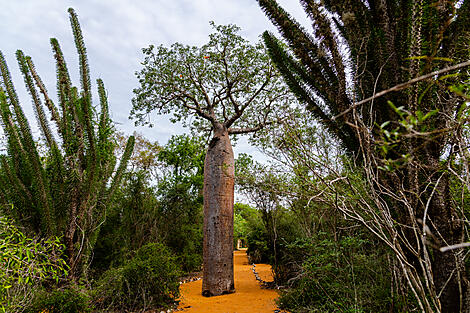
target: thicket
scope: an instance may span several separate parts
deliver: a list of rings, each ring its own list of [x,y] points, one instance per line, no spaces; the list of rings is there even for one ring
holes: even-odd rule
[[[469,288],[466,277],[469,267],[468,255],[459,243],[468,239],[465,233],[469,214],[468,111],[469,92],[468,71],[459,66],[457,73],[436,79],[437,73],[415,85],[402,86],[393,103],[384,98],[366,98],[377,88],[385,89],[392,84],[440,68],[439,62],[455,62],[467,56],[469,1],[449,2],[439,7],[425,1],[419,5],[406,2],[399,8],[392,2],[378,8],[367,2],[301,1],[316,26],[312,38],[271,0],[258,0],[275,24],[279,26],[288,46],[267,33],[263,35],[271,55],[293,92],[306,107],[283,104],[282,116],[254,118],[249,114],[231,134],[243,133],[242,129],[257,131],[251,139],[270,159],[263,165],[242,154],[236,162],[236,189],[250,203],[234,205],[234,248],[239,239],[247,244],[250,261],[272,264],[275,285],[280,288],[279,306],[292,312],[398,312],[423,311],[450,312],[465,308],[464,294]],[[37,74],[30,57],[18,50],[17,59],[36,112],[46,149],[39,149],[14,88],[5,60],[0,52],[0,116],[6,136],[7,155],[0,155],[0,302],[0,310],[37,312],[139,311],[171,306],[179,294],[179,277],[201,269],[204,162],[207,142],[192,135],[173,136],[163,147],[140,136],[127,137],[117,133],[109,117],[107,97],[103,83],[98,79],[99,106],[93,106],[86,50],[76,15],[69,10],[80,63],[81,88],[72,85],[58,41],[51,39],[57,70],[57,107]],[[192,107],[184,97],[185,108],[179,107],[182,94],[167,96],[179,110],[176,119],[187,117],[189,108],[204,116],[218,105],[235,108],[219,112],[226,126],[235,122],[226,115],[233,112],[238,119],[254,98],[241,107],[225,92],[236,84],[221,74],[222,87],[213,100],[200,98],[200,106]],[[204,80],[224,64],[213,50],[195,51],[176,44],[173,48],[190,54]],[[171,59],[161,78],[143,70],[141,81],[153,93],[160,92],[151,83],[179,85],[192,80],[191,71],[176,77],[172,66],[182,60]],[[145,49],[147,56],[172,57],[171,48]],[[347,59],[337,45],[344,38],[357,61]],[[391,20],[376,21],[390,13],[402,31],[382,29]],[[278,101],[260,85],[265,100],[255,104],[260,106]],[[345,76],[350,65],[354,79],[351,93]],[[408,38],[411,33],[430,37],[421,43]],[[292,99],[276,75],[282,98]],[[405,42],[410,51],[402,51],[389,41]],[[233,34],[237,27],[215,27]],[[193,81],[196,94],[205,84]],[[407,18],[395,20],[402,9]],[[267,82],[275,69],[269,64]],[[140,119],[153,108],[135,115]],[[356,41],[358,33],[367,41]],[[242,55],[238,56],[248,63],[252,60]],[[260,130],[266,124],[277,126]],[[381,51],[390,51],[386,59]],[[421,56],[418,47],[428,54]],[[247,76],[251,69],[242,69]],[[450,226],[455,232],[447,234]]]
[[[338,192],[348,197],[352,203],[361,197],[353,193],[345,181],[348,176],[358,192],[364,193],[364,181],[360,173],[356,172],[336,141],[329,136],[303,110],[298,110],[280,127],[261,134],[255,143],[270,157],[270,165],[264,165],[256,162],[246,155],[240,155],[236,163],[237,188],[257,209],[252,216],[251,209],[242,207],[246,213],[239,214],[246,217],[243,222],[243,234],[247,241],[250,260],[254,262],[267,262],[272,264],[275,284],[282,289],[279,301],[281,307],[293,312],[334,312],[338,311],[355,312],[400,312],[414,307],[415,303],[412,297],[405,296],[390,288],[395,278],[391,274],[391,253],[384,244],[355,220],[347,217],[337,208],[337,194],[328,192],[330,180],[343,178],[343,189]]]
[[[262,34],[269,54],[292,91],[324,130],[336,139],[355,164],[354,175],[343,175],[344,171],[336,171],[326,185],[322,198],[336,195],[336,207],[347,217],[360,223],[393,251],[393,275],[399,278],[394,284],[404,296],[409,292],[413,293],[420,310],[426,312],[456,312],[468,311],[469,296],[468,271],[465,265],[468,254],[462,249],[461,242],[469,240],[465,213],[468,203],[462,199],[452,202],[451,183],[455,178],[468,182],[468,170],[460,171],[458,164],[468,162],[468,135],[465,130],[468,126],[468,96],[458,90],[469,78],[469,1],[343,1],[331,0],[319,1],[299,0],[313,27],[308,30],[302,26],[274,0],[258,0],[259,5],[279,31],[282,41],[269,32]]]
[[[92,268],[98,272],[102,271],[110,266],[121,265],[128,255],[150,242],[159,242],[165,244],[178,259],[182,271],[187,274],[200,269],[202,258],[202,201],[204,145],[200,138],[183,135],[172,137],[167,144],[159,148],[156,157],[155,169],[149,168],[151,172],[158,173],[153,178],[136,162],[136,170],[126,173],[122,186],[118,190],[106,221],[103,225],[100,234],[101,239],[97,244]]]
[[[35,288],[43,284],[50,285],[54,285],[67,279],[68,267],[64,259],[64,246],[57,237],[38,239],[40,238],[28,238],[10,219],[0,216],[0,312],[13,312],[18,311],[30,304]]]
[[[97,283],[93,292],[95,298],[94,303],[99,308],[105,311],[113,310],[122,311],[145,311],[146,309],[173,305],[176,299],[179,295],[179,278],[181,274],[179,265],[175,256],[171,254],[168,248],[162,244],[158,243],[150,243],[139,248],[131,258],[123,262],[122,266],[110,269],[105,272]]]
[[[86,289],[81,289],[76,286],[65,287],[51,290],[43,289],[36,290],[30,304],[22,308],[24,313],[41,313],[45,312],[52,313],[87,313],[93,311],[94,307],[90,302],[90,297]]]

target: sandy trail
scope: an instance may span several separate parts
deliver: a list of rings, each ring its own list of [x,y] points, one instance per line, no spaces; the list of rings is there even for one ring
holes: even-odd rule
[[[246,251],[234,251],[234,265],[235,285],[236,293],[213,297],[204,297],[201,295],[202,285],[202,280],[182,284],[180,290],[181,293],[179,309],[185,312],[212,313],[271,313],[277,310],[275,299],[279,296],[275,290],[261,289],[260,285],[256,280],[247,258]],[[272,280],[271,267],[265,264],[256,264],[256,270],[262,279],[267,281]]]

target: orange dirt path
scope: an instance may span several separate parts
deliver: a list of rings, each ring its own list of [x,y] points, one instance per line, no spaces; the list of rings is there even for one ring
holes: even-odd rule
[[[273,312],[278,309],[274,300],[279,296],[275,290],[261,289],[260,283],[256,281],[255,277],[252,271],[245,251],[234,251],[234,265],[235,285],[236,293],[213,297],[204,297],[201,295],[202,287],[202,280],[182,284],[180,290],[181,293],[179,309],[184,312],[213,313],[262,313]],[[256,264],[256,270],[262,279],[267,280],[272,280],[271,267],[265,264]]]

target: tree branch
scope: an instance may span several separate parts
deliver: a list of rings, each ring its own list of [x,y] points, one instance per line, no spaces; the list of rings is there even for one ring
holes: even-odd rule
[[[190,64],[187,64],[187,67],[189,72],[189,76],[194,85],[201,91],[207,104],[207,108],[209,109],[211,115],[215,118],[215,115],[213,103],[211,101],[207,92],[200,81],[193,74]]]
[[[228,128],[239,118],[240,118],[244,111],[252,102],[264,89],[270,81],[272,77],[270,71],[269,74],[266,79],[263,83],[261,87],[256,90],[255,92],[248,100],[239,110],[235,109],[235,113],[229,120],[225,122],[226,127]],[[230,94],[230,98],[232,99],[232,103],[234,103],[235,99],[234,101],[231,92]]]
[[[384,95],[394,91],[398,91],[404,89],[413,84],[418,82],[432,78],[433,76],[440,75],[447,72],[470,66],[470,60],[465,62],[461,63],[439,70],[430,73],[413,79],[406,82],[394,86],[388,89],[382,91],[370,97],[353,104],[352,106],[339,114],[333,117],[332,120],[335,120],[344,115],[348,113],[355,108],[361,105]]]
[[[175,98],[180,100],[187,109],[194,111],[198,115],[203,118],[210,121],[211,123],[215,123],[215,119],[212,115],[205,112],[201,109],[199,104],[195,98],[189,95],[185,94],[183,95],[179,95],[175,96]],[[192,100],[195,104],[195,106],[190,105],[187,100],[188,99]]]
[[[240,134],[245,134],[254,132],[258,131],[262,129],[267,125],[273,123],[263,123],[254,127],[238,128],[229,128],[228,131],[229,135]]]
[[[178,93],[173,94],[173,96],[169,98],[168,98],[167,102],[169,102],[175,99],[182,101],[183,105],[190,110],[195,111],[197,115],[208,120],[212,123],[216,122],[215,121],[215,114],[209,114],[203,111],[198,101],[195,97],[180,89],[175,86],[173,86],[174,90]],[[190,105],[187,100],[190,99],[194,104],[194,106]]]

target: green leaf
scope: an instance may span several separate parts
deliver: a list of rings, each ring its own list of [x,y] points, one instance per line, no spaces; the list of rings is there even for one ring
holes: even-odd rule
[[[387,121],[383,123],[380,125],[380,128],[384,128],[390,124],[390,121]]]

